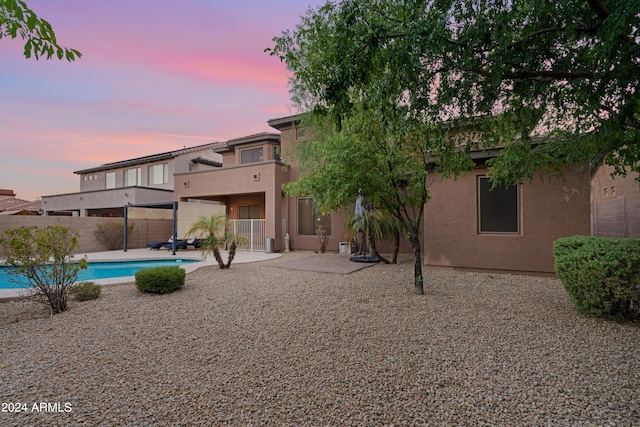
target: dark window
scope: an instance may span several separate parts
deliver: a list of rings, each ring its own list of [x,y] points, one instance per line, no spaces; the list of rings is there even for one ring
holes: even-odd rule
[[[316,235],[316,227],[319,225],[324,226],[326,235],[331,235],[331,216],[321,214],[314,206],[312,198],[300,198],[298,201],[298,235]]]
[[[518,186],[514,185],[506,187],[497,187],[491,190],[491,183],[487,177],[478,177],[478,194],[479,232],[484,233],[515,233],[519,232],[519,215]]]
[[[238,219],[242,220],[245,219],[260,219],[260,205],[250,205],[248,206],[238,206]]]
[[[241,151],[241,164],[255,163],[263,161],[263,147],[258,147],[256,148],[246,149]]]

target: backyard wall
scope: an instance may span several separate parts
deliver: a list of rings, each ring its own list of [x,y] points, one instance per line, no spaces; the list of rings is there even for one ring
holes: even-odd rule
[[[633,173],[627,168],[627,176],[620,176],[612,177],[613,168],[609,166],[602,166],[596,173],[592,181],[591,211],[592,215],[592,235],[599,237],[632,238],[640,238],[640,181],[637,173]]]
[[[98,230],[98,225],[113,222],[123,223],[123,218],[77,217],[55,217],[33,216],[1,216],[0,221],[0,235],[4,235],[4,230],[26,226],[49,226],[58,223],[66,227],[77,229],[80,234],[78,253],[84,253],[104,251],[107,249],[95,238],[94,231]],[[129,219],[128,223],[134,225],[132,232],[128,236],[128,248],[144,248],[149,241],[166,241],[172,234],[172,220],[140,219]],[[3,257],[3,250],[0,245],[0,257]]]

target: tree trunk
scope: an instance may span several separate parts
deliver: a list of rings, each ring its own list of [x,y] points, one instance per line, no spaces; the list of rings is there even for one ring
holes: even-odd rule
[[[397,264],[400,242],[400,233],[397,229],[394,233],[394,248],[393,252],[392,261],[393,264]]]
[[[424,295],[423,283],[422,266],[421,251],[421,247],[418,233],[412,233],[410,240],[414,253],[414,293],[420,295]]]
[[[213,248],[214,259],[215,258],[218,264],[221,269],[225,269],[225,264],[222,258],[217,245]]]
[[[237,247],[236,241],[232,240],[230,245],[228,257],[228,260],[226,264],[226,269],[229,269],[233,259],[234,259]]]

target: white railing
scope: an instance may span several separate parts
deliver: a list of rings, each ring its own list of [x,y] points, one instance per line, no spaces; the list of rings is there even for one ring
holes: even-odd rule
[[[233,236],[242,237],[245,243],[238,245],[238,249],[242,250],[257,251],[266,251],[265,220],[263,219],[250,219],[246,220],[230,220]]]

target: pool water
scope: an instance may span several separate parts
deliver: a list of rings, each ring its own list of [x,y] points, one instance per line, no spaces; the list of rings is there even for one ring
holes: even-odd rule
[[[131,276],[134,276],[137,271],[146,268],[171,265],[179,265],[198,262],[194,260],[182,259],[176,259],[174,260],[156,260],[136,261],[114,262],[89,262],[87,270],[81,270],[78,274],[77,281],[83,281]],[[5,267],[0,267],[0,289],[14,289],[23,288],[24,285],[10,280]],[[13,275],[12,280],[23,280],[26,284],[26,279]]]

